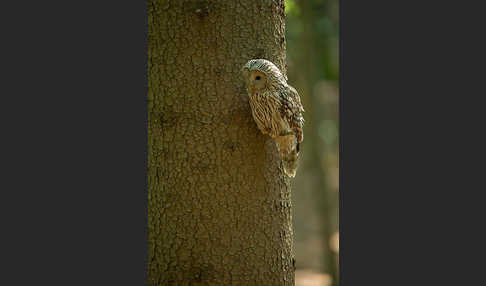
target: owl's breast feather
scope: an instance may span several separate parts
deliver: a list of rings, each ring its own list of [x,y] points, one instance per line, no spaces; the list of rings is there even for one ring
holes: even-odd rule
[[[255,94],[250,97],[250,105],[252,110],[252,114],[256,123],[258,127],[262,133],[267,134],[274,138],[279,136],[280,132],[289,128],[287,121],[282,118],[280,111],[281,105],[278,99],[273,96],[269,94]]]

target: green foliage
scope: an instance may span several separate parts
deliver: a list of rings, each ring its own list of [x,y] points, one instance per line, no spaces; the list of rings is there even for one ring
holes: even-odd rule
[[[285,0],[285,12],[287,16],[299,16],[300,14],[300,9],[299,7],[294,0]]]
[[[312,35],[312,43],[306,44],[305,46],[313,45],[315,50],[319,53],[316,60],[320,63],[318,72],[323,80],[339,81],[339,60],[338,39],[339,37],[337,0],[306,0],[311,9],[307,12],[311,15],[303,13],[303,1],[289,0],[285,0],[287,46],[289,59],[296,59],[302,55],[305,51],[299,50],[296,46],[303,41],[306,41],[304,34],[306,27],[305,22],[310,23],[307,27],[310,27],[311,31],[306,31]]]

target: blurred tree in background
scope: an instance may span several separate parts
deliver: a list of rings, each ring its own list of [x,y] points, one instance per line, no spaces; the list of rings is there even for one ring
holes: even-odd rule
[[[339,160],[339,104],[339,48],[338,44],[339,38],[338,26],[339,4],[337,0],[286,0],[286,21],[287,55],[289,83],[299,91],[306,111],[305,118],[304,142],[302,156],[293,189],[294,213],[293,217],[296,263],[297,268],[327,273],[333,286],[338,284],[338,247]]]

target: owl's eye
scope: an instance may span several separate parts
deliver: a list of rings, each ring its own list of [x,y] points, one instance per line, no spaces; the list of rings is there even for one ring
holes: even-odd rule
[[[261,76],[255,76],[257,77],[254,79],[259,80],[261,79]]]

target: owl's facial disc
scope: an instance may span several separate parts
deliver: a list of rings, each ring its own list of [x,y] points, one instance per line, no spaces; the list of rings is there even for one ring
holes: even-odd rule
[[[266,84],[266,77],[264,73],[256,71],[255,71],[250,74],[249,83],[249,87],[252,92],[259,91],[264,89]]]

